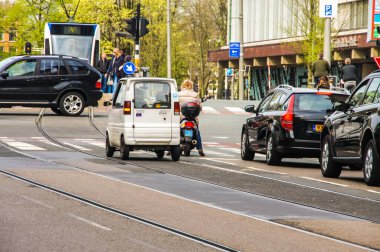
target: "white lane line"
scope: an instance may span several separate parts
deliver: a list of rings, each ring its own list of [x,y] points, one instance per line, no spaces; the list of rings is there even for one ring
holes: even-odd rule
[[[21,196],[21,197],[29,201],[42,206],[49,209],[56,209],[56,208],[40,201],[24,195]]]
[[[222,139],[227,139],[230,137],[222,136],[212,136],[213,138]]]
[[[254,167],[245,167],[251,170],[254,170],[259,171],[272,173],[284,175],[287,175],[287,173],[280,172],[268,170],[256,168]]]
[[[73,214],[68,214],[69,216],[78,220],[86,223],[90,225],[95,227],[100,228],[107,231],[111,231],[112,229],[109,228],[101,225],[99,224],[86,219],[75,215]]]
[[[27,143],[14,141],[2,141],[4,142],[8,145],[15,148],[22,150],[46,150],[46,149],[33,145]]]
[[[349,185],[342,184],[331,182],[326,181],[312,178],[308,177],[300,177],[302,178],[315,181],[329,184],[340,186],[346,187]]]
[[[240,153],[242,151],[240,149],[234,148],[217,148],[219,149],[228,151],[236,153]]]
[[[85,143],[99,147],[103,147],[104,148],[105,147],[105,143],[97,141],[91,141],[93,142],[87,141],[89,142],[85,142]]]
[[[217,155],[227,157],[234,157],[234,155],[222,153],[223,152],[213,151],[208,149],[204,149],[205,154]]]
[[[31,139],[46,139],[43,137],[31,137]]]
[[[243,109],[239,107],[225,107],[225,109],[226,109],[233,113],[238,114],[245,115],[250,114]]]
[[[366,190],[369,192],[380,194],[380,192],[378,191],[370,190]]]
[[[207,106],[202,106],[202,112],[206,114],[220,114],[220,112],[211,107]]]
[[[0,137],[0,139],[8,139],[8,137]]]
[[[95,139],[86,139],[82,138],[78,138],[73,140],[80,141],[95,141]]]
[[[211,145],[219,145],[219,143],[215,142],[202,142],[202,144]]]
[[[73,144],[66,142],[62,142],[66,145],[68,145],[81,150],[86,151],[91,151],[93,150],[84,147]]]
[[[236,166],[238,165],[230,162],[227,162],[219,160],[217,160],[213,158],[203,158],[203,159],[212,161],[220,163],[227,164],[232,166]]]
[[[58,145],[49,141],[50,140],[38,140],[38,141],[43,143],[46,144],[58,147],[62,147]]]

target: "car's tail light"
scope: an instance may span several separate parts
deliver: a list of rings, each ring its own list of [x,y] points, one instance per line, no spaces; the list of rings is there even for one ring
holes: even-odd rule
[[[293,129],[294,110],[294,103],[295,95],[292,95],[290,98],[289,104],[287,109],[285,113],[280,117],[280,122],[282,126],[285,130],[292,131]]]
[[[124,104],[124,115],[130,115],[131,113],[131,101],[125,101]]]
[[[101,89],[102,88],[102,84],[100,79],[96,82],[95,87],[97,89]]]
[[[328,95],[329,96],[333,94],[330,92],[320,91],[315,94],[320,95]]]
[[[180,110],[181,112],[180,107],[180,106],[179,102],[174,102],[174,115],[180,115]]]

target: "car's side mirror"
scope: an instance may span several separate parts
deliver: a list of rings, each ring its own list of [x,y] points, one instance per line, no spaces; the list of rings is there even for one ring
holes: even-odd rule
[[[107,106],[106,107],[111,105],[111,101],[104,101],[103,104],[103,106]]]
[[[244,110],[247,112],[251,113],[255,113],[256,112],[255,107],[254,105],[247,105]]]
[[[1,76],[3,79],[7,79],[9,77],[9,73],[7,72],[3,72],[2,71]]]

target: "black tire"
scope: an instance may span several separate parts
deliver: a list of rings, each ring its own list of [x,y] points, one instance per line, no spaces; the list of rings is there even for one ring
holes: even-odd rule
[[[266,151],[266,161],[268,165],[278,165],[281,161],[281,157],[275,149],[275,143],[274,143],[272,134],[269,134],[267,138]]]
[[[171,146],[170,150],[172,159],[174,161],[178,161],[180,158],[181,154],[181,150],[179,145],[175,145],[177,146]]]
[[[349,166],[350,170],[355,170],[359,171],[363,169],[363,165],[361,164],[350,164]]]
[[[338,178],[340,176],[342,169],[342,164],[336,163],[333,159],[333,154],[331,145],[330,136],[326,135],[322,143],[321,148],[321,172],[324,177],[334,178]]]
[[[185,156],[190,156],[191,150],[191,143],[185,143],[183,147],[184,155]]]
[[[59,109],[63,115],[70,116],[79,116],[83,111],[85,107],[85,103],[84,99],[82,95],[76,92],[70,92],[66,94],[65,94],[61,97],[59,105]]]
[[[379,186],[380,184],[380,171],[379,156],[378,156],[375,142],[372,138],[368,143],[365,149],[364,156],[364,166],[363,171],[364,179],[367,185],[372,186]]]
[[[156,153],[158,159],[162,159],[164,157],[165,153],[165,151],[163,150],[157,150]]]
[[[121,140],[120,147],[120,157],[122,160],[126,160],[129,159],[129,153],[130,151],[129,146],[126,145],[124,139],[124,138],[122,135],[120,142]]]
[[[62,115],[62,112],[58,109],[60,108],[52,107],[54,108],[50,108],[53,112],[59,115]]]
[[[241,136],[241,159],[244,160],[252,161],[254,159],[255,153],[254,151],[250,150],[249,146],[249,142],[248,133],[245,131],[244,131]]]
[[[111,146],[109,141],[109,137],[107,133],[106,138],[106,147],[105,149],[107,158],[108,157],[113,157],[114,153],[116,149],[116,148]]]

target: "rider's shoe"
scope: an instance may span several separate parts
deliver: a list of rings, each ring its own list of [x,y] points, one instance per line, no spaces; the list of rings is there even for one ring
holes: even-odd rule
[[[205,152],[204,154],[203,149],[199,149],[198,151],[200,156],[205,156]]]

